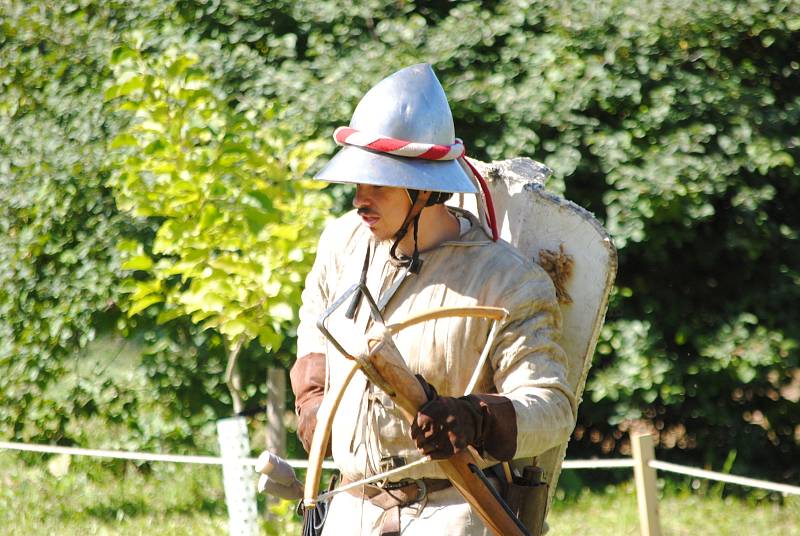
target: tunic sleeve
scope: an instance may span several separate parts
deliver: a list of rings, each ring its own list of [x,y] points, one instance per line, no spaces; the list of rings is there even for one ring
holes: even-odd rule
[[[510,314],[494,341],[491,356],[494,372],[494,383],[497,391],[510,399],[516,411],[517,427],[517,444],[516,457],[529,457],[538,455],[552,447],[567,441],[575,423],[577,406],[574,394],[567,382],[567,358],[559,344],[561,317],[552,282],[544,271],[537,265],[521,284],[506,294],[503,301]]]
[[[297,334],[297,356],[301,358],[309,354],[316,353],[326,354],[326,341],[316,326],[317,319],[326,310],[329,298],[329,278],[335,275],[335,267],[331,265],[333,257],[330,247],[333,242],[331,238],[333,225],[329,225],[323,232],[318,243],[315,261],[305,280],[305,285],[301,298],[302,302],[299,313],[299,324]]]

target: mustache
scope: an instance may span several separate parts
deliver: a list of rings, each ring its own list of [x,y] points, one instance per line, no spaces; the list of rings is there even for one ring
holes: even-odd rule
[[[360,216],[378,216],[377,212],[365,207],[362,207],[357,209],[357,214]]]

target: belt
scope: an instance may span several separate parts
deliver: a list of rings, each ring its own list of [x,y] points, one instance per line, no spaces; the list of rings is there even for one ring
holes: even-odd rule
[[[347,491],[355,497],[369,500],[373,504],[385,510],[395,507],[404,507],[424,500],[428,494],[446,489],[452,485],[448,479],[439,479],[424,478],[420,479],[408,479],[393,483],[388,483],[382,487],[367,484]],[[343,485],[352,482],[345,478],[342,482]]]
[[[347,491],[352,495],[369,501],[385,511],[380,530],[381,536],[400,536],[400,508],[422,501],[431,493],[445,489],[452,485],[448,479],[437,479],[423,478],[421,479],[407,479],[393,483],[389,482],[382,487],[367,485]],[[344,478],[342,484],[350,483]]]

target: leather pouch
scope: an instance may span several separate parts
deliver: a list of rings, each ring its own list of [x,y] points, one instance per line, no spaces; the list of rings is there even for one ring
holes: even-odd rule
[[[542,479],[543,473],[541,468],[534,465],[524,467],[522,477],[514,477],[512,484],[506,484],[505,499],[511,509],[518,517],[530,532],[531,536],[542,536],[545,526],[545,518],[548,496],[548,484]]]

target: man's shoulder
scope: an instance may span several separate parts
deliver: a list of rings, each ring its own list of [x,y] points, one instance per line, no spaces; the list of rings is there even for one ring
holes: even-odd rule
[[[477,247],[458,249],[460,253],[468,257],[462,261],[465,270],[479,278],[487,291],[500,294],[519,294],[515,299],[526,300],[532,295],[551,295],[552,280],[543,268],[533,258],[526,255],[514,246],[502,239],[494,242],[489,241]]]
[[[503,239],[495,241],[490,241],[470,252],[467,254],[480,258],[486,263],[490,264],[494,269],[506,271],[521,272],[525,272],[538,269],[538,265],[533,260],[528,258],[518,249]]]
[[[476,247],[469,247],[461,249],[461,253],[475,259],[479,259],[498,268],[516,271],[524,271],[535,269],[533,260],[525,257],[518,249],[502,238],[495,241],[491,240],[487,230],[480,224],[475,216],[463,210],[456,211],[459,216],[469,219],[471,227],[462,237],[462,242],[466,244],[472,244]]]

